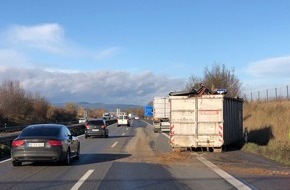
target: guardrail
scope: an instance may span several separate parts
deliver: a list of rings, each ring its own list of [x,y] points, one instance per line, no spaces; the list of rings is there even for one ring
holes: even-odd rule
[[[11,143],[20,133],[26,126],[19,126],[17,127],[5,127],[0,128],[0,160],[5,158],[9,158],[10,152],[10,147]],[[74,136],[76,136],[84,134],[85,128],[85,123],[76,123],[78,124],[73,124],[67,125]],[[114,119],[112,120],[105,121],[107,122],[107,125],[111,125],[117,122],[117,119]]]
[[[0,128],[0,134],[3,136],[0,136],[0,143],[10,144],[9,142],[13,141],[20,133],[26,126],[19,126],[15,127],[12,127]],[[79,124],[75,124],[67,125],[73,135],[76,136],[83,134],[84,134],[85,128],[85,123],[77,123]],[[115,119],[106,121],[107,123],[107,125],[111,125],[117,122],[117,120]]]
[[[15,126],[13,127],[1,127],[0,130],[0,134],[5,133],[11,133],[19,131],[21,131],[27,126]]]

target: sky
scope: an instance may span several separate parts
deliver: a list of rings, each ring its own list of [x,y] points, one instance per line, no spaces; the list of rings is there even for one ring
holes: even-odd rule
[[[261,89],[273,88],[290,84],[290,1],[286,0],[269,1],[259,0],[178,0],[87,0],[83,1],[75,0],[28,0],[22,1],[16,0],[0,1],[0,82],[7,80],[17,80],[25,90],[39,93],[52,103],[79,102],[145,105],[152,100],[154,96],[167,96],[169,92],[184,90],[186,84],[191,76],[202,77],[205,67],[211,68],[214,64],[224,64],[229,70],[234,69],[234,73],[242,84],[242,94]]]

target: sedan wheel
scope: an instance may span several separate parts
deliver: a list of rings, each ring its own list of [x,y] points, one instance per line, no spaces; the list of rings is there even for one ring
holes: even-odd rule
[[[22,162],[12,161],[12,165],[15,166],[21,166],[22,164]]]
[[[66,155],[66,159],[64,161],[64,165],[68,165],[66,166],[70,165],[71,158],[70,157],[70,151],[69,148]]]
[[[80,154],[80,146],[79,144],[77,152],[76,159],[79,160]]]

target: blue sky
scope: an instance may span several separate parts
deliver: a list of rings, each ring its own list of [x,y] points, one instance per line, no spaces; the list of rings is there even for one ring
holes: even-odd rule
[[[70,0],[53,0],[45,1],[33,0],[19,1],[12,0],[0,2],[0,81],[7,80],[18,80],[25,89],[38,92],[52,102],[83,101],[93,102],[145,104],[155,96],[166,96],[171,91],[177,91],[183,89],[190,76],[203,76],[204,69],[216,63],[225,65],[230,69],[234,68],[237,76],[242,84],[243,93],[266,88],[273,88],[290,84],[290,1],[284,0],[273,1],[251,0],[236,1],[228,0],[186,0],[182,1],[164,0],[124,0],[120,1],[102,0],[95,1],[91,0],[82,1]]]

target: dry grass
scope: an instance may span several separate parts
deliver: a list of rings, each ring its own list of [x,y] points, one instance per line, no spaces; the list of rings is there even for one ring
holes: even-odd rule
[[[281,101],[261,102],[256,102],[244,103],[244,128],[248,127],[247,128],[249,133],[248,143],[243,148],[243,150],[259,154],[271,159],[285,164],[290,165],[290,101],[280,100]]]

